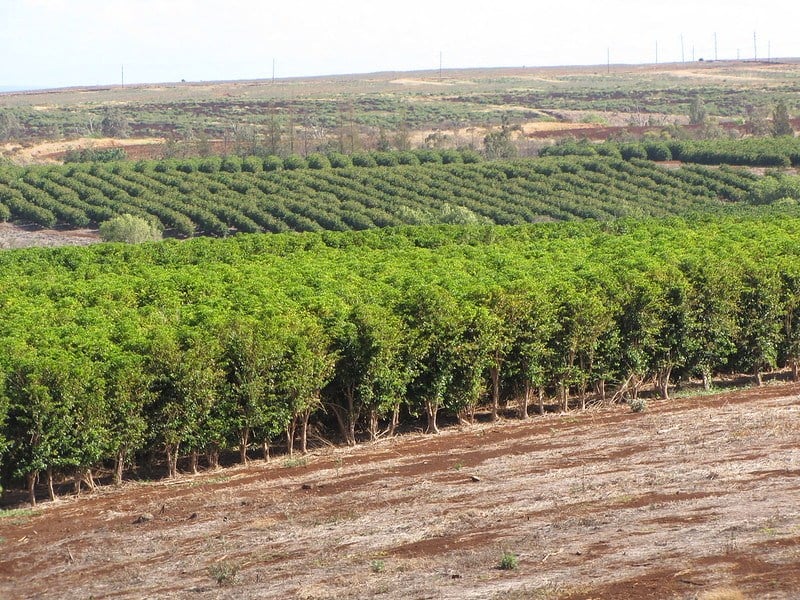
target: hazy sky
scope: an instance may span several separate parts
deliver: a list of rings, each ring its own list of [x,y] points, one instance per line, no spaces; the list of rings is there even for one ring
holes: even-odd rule
[[[800,56],[800,2],[789,0],[759,2],[736,0],[569,0],[471,1],[395,0],[391,2],[345,0],[0,0],[0,87],[47,87],[119,83],[123,64],[126,83],[259,78],[271,77],[274,58],[278,77],[438,68],[441,51],[444,67],[531,66],[605,63],[609,48],[612,62],[629,63],[655,62],[657,42],[659,62],[681,61],[681,34],[685,59],[714,58],[714,36],[717,32],[719,59],[754,57],[753,32],[757,34],[757,56],[784,56]]]

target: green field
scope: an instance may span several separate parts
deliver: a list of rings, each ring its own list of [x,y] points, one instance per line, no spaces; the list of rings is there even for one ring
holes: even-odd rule
[[[119,150],[100,148],[69,156],[69,164],[0,165],[0,220],[37,227],[95,228],[121,215],[140,217],[171,239],[164,242],[1,252],[0,262],[0,479],[4,485],[27,486],[33,502],[40,473],[52,481],[70,475],[84,480],[101,467],[117,482],[129,468],[139,476],[176,475],[179,458],[216,467],[221,452],[238,452],[242,462],[258,448],[306,449],[310,425],[321,443],[355,443],[408,426],[438,431],[439,418],[467,421],[481,405],[526,417],[530,408],[568,410],[595,401],[623,401],[640,411],[643,391],[668,399],[675,382],[744,373],[759,382],[762,373],[782,366],[796,370],[800,356],[800,221],[798,216],[800,148],[794,136],[739,138],[778,101],[791,101],[799,86],[797,64],[722,63],[610,69],[525,69],[412,74],[309,80],[54,91],[0,96],[1,124],[16,126],[12,157],[46,137],[99,136],[109,118],[131,130],[117,133],[165,137],[159,160],[118,160]],[[536,141],[541,124],[598,127],[608,141]],[[702,123],[685,127],[685,115],[700,96],[707,112]]]
[[[674,378],[741,372],[755,374],[800,359],[800,271],[800,219],[786,212],[741,218],[599,223],[594,221],[517,226],[412,227],[392,230],[237,236],[226,240],[200,239],[139,245],[103,244],[90,247],[12,251],[0,253],[0,305],[3,309],[0,367],[5,375],[0,405],[0,467],[7,482],[31,479],[39,472],[87,472],[101,463],[116,463],[116,474],[153,451],[164,451],[171,475],[180,457],[238,449],[243,460],[250,446],[283,441],[290,452],[295,441],[305,449],[308,420],[327,424],[331,437],[353,444],[422,416],[429,431],[436,431],[439,412],[468,419],[479,403],[507,403],[523,415],[546,396],[565,410],[599,394],[635,398],[649,381],[666,398]]]
[[[324,168],[309,168],[305,160],[300,167],[284,168],[279,158],[223,158],[0,169],[0,218],[46,226],[88,227],[126,213],[153,220],[160,229],[177,236],[205,235],[222,236],[234,233],[365,229],[408,224],[456,223],[516,224],[588,218],[602,220],[624,217],[663,217],[715,210],[750,199],[758,178],[743,170],[688,166],[674,171],[645,160],[603,156],[576,156],[463,163],[474,154],[426,152],[376,155],[394,166],[332,168],[326,157]],[[372,165],[376,165],[371,155],[363,155]],[[432,157],[438,161],[418,164]]]

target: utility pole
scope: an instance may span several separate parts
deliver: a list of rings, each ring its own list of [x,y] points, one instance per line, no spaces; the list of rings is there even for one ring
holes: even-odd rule
[[[607,73],[610,74],[610,48],[611,47],[607,48]]]
[[[767,62],[770,63],[771,61],[771,40],[768,40],[768,47]]]
[[[658,41],[656,41],[655,46],[655,64],[658,64]]]
[[[273,58],[272,63],[272,84],[276,83],[275,82],[275,78],[276,64],[275,58]]]
[[[121,65],[121,87],[124,88],[124,65],[125,64]]]
[[[718,54],[717,49],[718,51],[717,40],[717,34],[715,31],[714,36],[714,60],[717,61],[718,59]]]
[[[440,49],[439,58],[439,80],[441,83],[442,79],[442,67],[443,65],[442,52]]]
[[[685,63],[684,43],[684,37],[682,33],[680,37],[681,43],[681,63]]]
[[[753,34],[754,54],[754,61],[758,60],[757,59],[757,41],[756,34],[755,30]]]

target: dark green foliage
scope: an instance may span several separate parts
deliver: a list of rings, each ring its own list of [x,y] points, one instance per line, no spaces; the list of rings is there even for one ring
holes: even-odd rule
[[[610,145],[564,144],[552,146],[548,153],[566,152],[566,156],[472,163],[469,152],[426,150],[420,152],[360,154],[351,157],[362,165],[375,164],[375,157],[401,163],[396,166],[327,168],[327,164],[346,165],[350,157],[339,154],[259,158],[219,157],[154,162],[72,165],[65,167],[33,167],[0,172],[0,208],[0,218],[8,211],[10,219],[50,226],[58,224],[82,227],[103,222],[124,213],[146,219],[159,228],[183,236],[198,234],[223,236],[236,232],[332,229],[361,229],[402,224],[491,222],[502,224],[587,218],[607,219],[632,216],[663,216],[718,209],[723,201],[736,202],[750,198],[757,180],[728,170],[699,170],[693,166],[670,172],[642,159],[629,157],[628,162],[599,156],[595,148],[608,149]],[[667,149],[659,144],[654,151],[665,157]],[[637,144],[637,157],[646,151]]]
[[[544,148],[539,152],[540,156],[593,156],[597,155],[599,146],[590,142],[579,142],[566,138],[553,145]]]
[[[638,159],[646,159],[648,158],[646,149],[642,145],[638,144],[629,143],[627,144],[622,144],[619,149],[623,159],[628,160],[635,158]]]
[[[463,163],[468,164],[473,164],[481,162],[482,158],[478,152],[469,149],[461,150],[461,158]]]
[[[283,168],[287,170],[293,170],[304,169],[308,168],[308,164],[306,160],[301,156],[296,154],[290,154],[284,158],[283,163]]]
[[[484,138],[484,150],[486,158],[491,160],[512,158],[516,156],[518,152],[516,146],[511,139],[510,130],[503,128],[502,130],[489,133]]]
[[[389,152],[385,151],[383,152],[375,152],[371,154],[371,155],[374,160],[376,165],[389,167],[398,165],[399,161],[397,153]],[[370,165],[355,165],[358,166],[372,166]]]
[[[351,158],[353,166],[358,167],[373,167],[378,166],[374,156],[368,153],[363,152],[352,153]]]
[[[621,156],[626,159],[675,160],[690,163],[713,165],[739,165],[773,167],[800,166],[800,139],[785,136],[778,139],[772,138],[747,138],[739,140],[722,139],[716,140],[673,140],[664,142],[632,143],[619,144],[612,142],[597,144],[589,142],[567,142],[544,148],[541,152],[541,156],[584,156],[598,154],[605,156]]]
[[[788,203],[796,203],[800,198],[800,177],[779,173],[770,173],[758,181],[753,187],[749,198],[752,203],[757,204],[772,204],[777,202]]]
[[[64,157],[64,163],[70,163],[93,162],[105,162],[122,161],[127,158],[127,154],[124,148],[86,148],[78,150],[71,150],[66,153]]]
[[[267,172],[283,170],[284,166],[284,161],[278,156],[272,155],[265,158],[263,164],[263,170]]]
[[[442,163],[441,153],[435,150],[429,149],[418,149],[413,151],[413,153],[417,158],[421,164],[430,163]]]
[[[242,159],[237,156],[224,156],[220,164],[220,171],[231,173],[234,173],[242,171]]]
[[[256,173],[262,171],[264,168],[264,164],[262,160],[258,157],[254,156],[248,156],[242,159],[242,164],[241,169],[243,172]]]
[[[672,154],[667,143],[659,143],[652,142],[644,144],[647,159],[654,161],[668,161],[672,160]]]
[[[308,167],[311,169],[322,169],[331,168],[331,163],[329,159],[324,155],[319,153],[311,153],[307,158]]]
[[[215,173],[219,171],[223,160],[221,157],[209,157],[199,161],[197,169],[198,170],[203,173]]]
[[[341,168],[352,167],[353,163],[350,155],[345,154],[337,152],[332,152],[327,155],[327,157],[330,163],[333,168]]]

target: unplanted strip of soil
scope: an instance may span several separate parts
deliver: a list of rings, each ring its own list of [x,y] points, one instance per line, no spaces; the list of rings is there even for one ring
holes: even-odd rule
[[[634,414],[620,407],[447,430],[439,436],[410,435],[360,447],[317,450],[300,464],[281,458],[168,482],[138,483],[40,506],[33,514],[0,517],[0,598],[42,598],[83,597],[130,598],[586,598],[695,598],[716,589],[733,588],[752,598],[795,598],[800,587],[800,491],[800,387],[789,385],[652,404],[646,414]],[[497,568],[504,552],[513,552],[520,561],[513,571]],[[153,513],[152,521],[134,523],[141,513]]]

